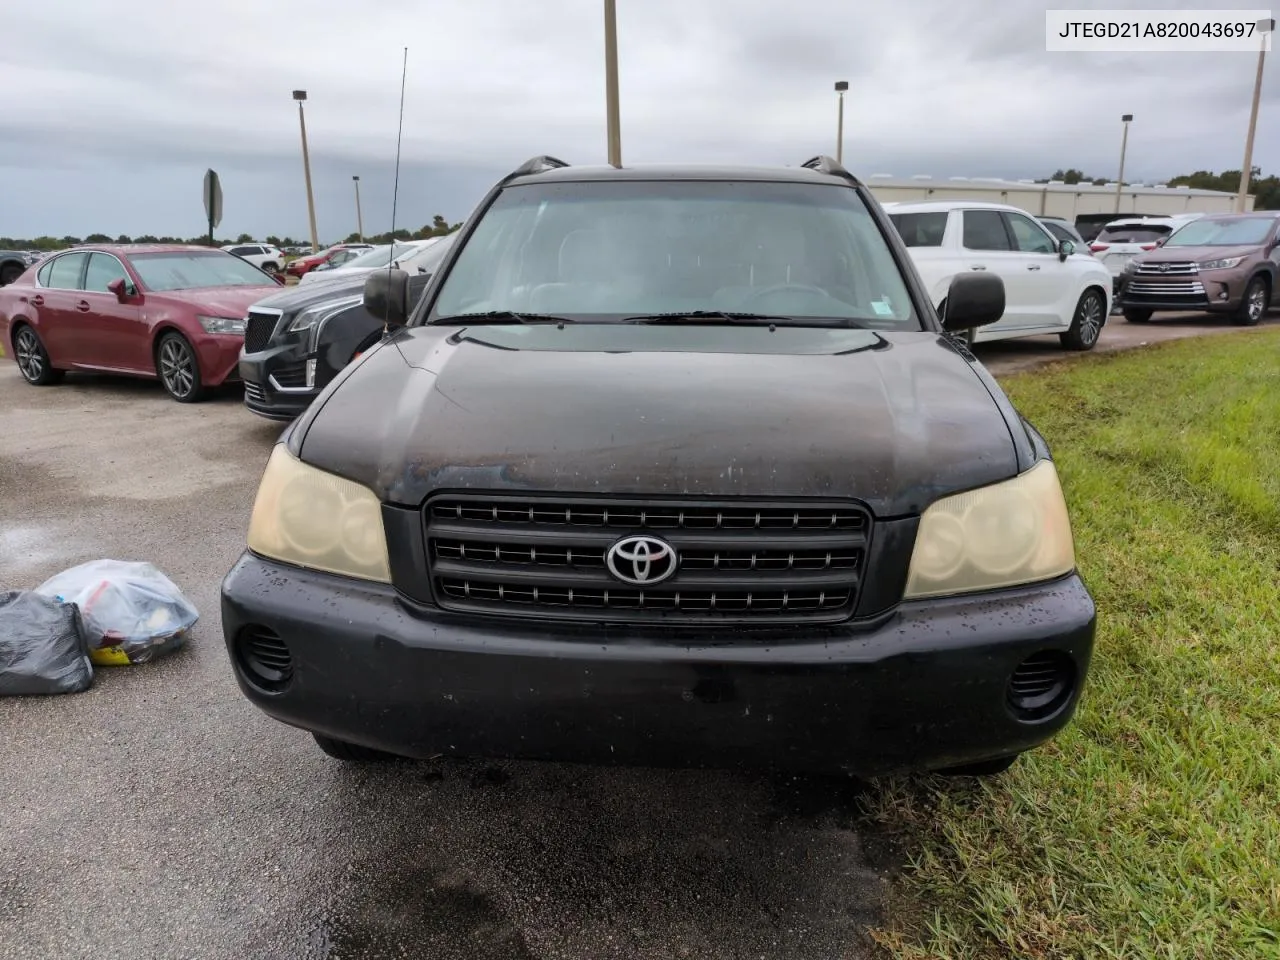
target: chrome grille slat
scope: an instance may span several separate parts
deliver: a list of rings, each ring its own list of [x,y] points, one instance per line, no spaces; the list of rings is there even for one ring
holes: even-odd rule
[[[659,499],[470,494],[437,495],[424,508],[429,567],[437,602],[446,609],[467,612],[612,622],[739,623],[835,622],[853,615],[872,527],[868,511],[851,502],[774,503],[669,501]],[[680,567],[669,580],[643,588],[619,582],[608,571],[604,556],[615,541],[637,533],[650,533],[670,543],[680,556]]]

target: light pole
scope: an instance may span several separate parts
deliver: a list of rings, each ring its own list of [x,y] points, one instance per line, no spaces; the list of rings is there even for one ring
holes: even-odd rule
[[[1134,119],[1132,114],[1122,115],[1122,121],[1124,125],[1123,132],[1119,174],[1117,180],[1117,185],[1115,203],[1115,213],[1119,214],[1120,210],[1123,185],[1124,168],[1127,145],[1127,136],[1130,122]]]
[[[310,226],[312,249],[313,253],[318,252],[319,247],[308,150],[303,103],[307,98],[306,90],[294,90],[292,96],[298,104],[306,189]]]
[[[836,157],[837,162],[842,163],[843,145],[843,129],[844,95],[849,86],[847,81],[837,81],[834,86],[838,96],[838,111]]]
[[[621,167],[621,155],[616,21],[616,0],[604,0],[606,79],[608,161],[614,167]]]
[[[358,230],[357,231],[359,240],[363,243],[363,231],[359,187],[360,176],[354,174],[352,177],[354,183]]]
[[[1252,155],[1257,117],[1259,108],[1266,49],[1266,34],[1275,32],[1275,19],[1267,19],[1256,22],[1259,32],[1263,35],[1260,49],[1243,165],[1239,189],[1236,201],[1236,210],[1240,213],[1245,213],[1251,172]]]

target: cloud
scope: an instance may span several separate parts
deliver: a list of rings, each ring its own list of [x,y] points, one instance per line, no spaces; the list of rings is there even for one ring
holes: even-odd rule
[[[227,211],[219,234],[306,234],[295,87],[308,90],[306,116],[321,239],[345,236],[355,226],[351,175],[360,174],[367,230],[389,224],[403,47],[408,46],[400,223],[418,226],[436,213],[460,220],[495,178],[535,153],[552,153],[574,163],[602,162],[605,156],[603,22],[600,0],[315,0],[266,13],[261,2],[214,0],[192,5],[133,0],[126,9],[92,0],[63,0],[6,8],[0,89],[22,91],[0,111],[0,179],[6,186],[0,233],[18,235],[106,232],[199,233],[199,183],[210,165],[222,174]],[[1126,173],[1151,180],[1201,168],[1239,168],[1257,58],[1247,54],[1048,54],[1044,49],[1044,8],[963,0],[916,0],[852,4],[831,0],[788,6],[762,0],[618,0],[623,157],[628,163],[672,160],[789,163],[835,149],[835,80],[848,80],[845,158],[860,173],[1040,177],[1067,165],[1110,176],[1119,161],[1120,112],[1133,112]],[[1280,166],[1280,66],[1266,83],[1253,161],[1269,172]]]

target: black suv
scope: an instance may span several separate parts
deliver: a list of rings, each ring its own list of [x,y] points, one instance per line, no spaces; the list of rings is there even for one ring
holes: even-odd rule
[[[239,373],[244,384],[246,408],[270,420],[287,421],[301,414],[341,369],[384,336],[385,322],[369,313],[364,305],[363,291],[367,272],[350,278],[342,276],[288,288],[253,305],[246,316],[245,343],[239,363]],[[412,303],[423,293],[436,264],[454,240],[447,236],[431,246],[432,257],[423,259],[418,272],[409,276],[408,289]]]
[[[404,272],[379,271],[366,281],[365,306],[397,329],[337,375],[273,450],[260,485],[244,553],[222,583],[222,624],[240,689],[270,716],[313,732],[323,750],[343,759],[469,755],[668,765],[764,766],[872,775],[913,768],[995,772],[1051,737],[1073,715],[1091,658],[1096,608],[1077,571],[1067,509],[1048,448],[978,361],[948,334],[996,321],[1005,309],[1001,279],[973,272],[952,281],[944,329],[893,226],[863,183],[827,157],[794,168],[574,167],[540,156],[500,181],[469,219],[415,307]]]

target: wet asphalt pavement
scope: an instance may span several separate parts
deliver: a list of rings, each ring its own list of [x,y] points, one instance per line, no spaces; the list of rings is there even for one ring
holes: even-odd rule
[[[790,958],[847,960],[867,956],[864,929],[879,917],[884,874],[867,863],[856,824],[854,787],[825,781],[782,781],[715,772],[608,769],[525,763],[410,763],[355,769],[323,755],[308,735],[268,719],[242,698],[231,677],[219,626],[218,583],[241,549],[257,480],[279,428],[248,413],[234,393],[194,406],[174,404],[154,383],[79,377],[53,388],[30,388],[8,360],[0,360],[0,589],[29,588],[72,564],[103,557],[154,562],[179,585],[202,613],[189,646],[167,659],[138,667],[100,668],[91,691],[57,698],[0,698],[0,958],[212,958],[484,958]]]
[[[869,863],[856,822],[856,786],[828,781],[789,781],[698,771],[619,770],[531,763],[410,763],[360,768],[326,758],[307,735],[267,719],[241,697],[231,677],[219,626],[218,584],[240,552],[258,477],[280,428],[246,412],[235,392],[195,407],[173,403],[152,382],[77,377],[54,389],[26,386],[9,360],[0,360],[0,589],[31,588],[61,569],[95,558],[152,561],[177,582],[202,613],[189,646],[166,660],[138,667],[100,669],[91,691],[61,698],[0,698],[0,960],[155,958],[369,958],[566,958],[743,958],[849,960],[869,956],[864,929],[880,917],[888,862]],[[1098,350],[1235,328],[1203,317],[1137,327],[1112,317]],[[997,374],[1064,357],[1053,337],[978,346],[977,355]]]

